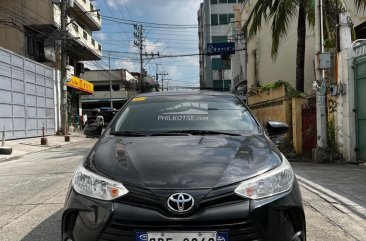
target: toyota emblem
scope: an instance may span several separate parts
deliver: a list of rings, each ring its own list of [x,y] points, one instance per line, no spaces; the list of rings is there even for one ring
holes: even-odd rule
[[[190,194],[184,193],[175,193],[168,198],[167,204],[170,210],[171,210],[178,213],[184,213],[189,211],[193,208],[194,204],[194,200],[192,196]]]

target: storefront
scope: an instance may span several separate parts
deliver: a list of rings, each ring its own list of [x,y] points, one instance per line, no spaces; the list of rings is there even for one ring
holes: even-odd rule
[[[67,82],[68,90],[68,119],[69,125],[74,127],[75,128],[80,128],[80,127],[82,123],[82,112],[81,95],[90,95],[94,93],[94,85],[91,83],[83,79],[79,78],[75,76],[71,76],[70,81]]]

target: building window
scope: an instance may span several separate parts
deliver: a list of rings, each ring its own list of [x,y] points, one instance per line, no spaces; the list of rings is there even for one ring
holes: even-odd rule
[[[101,51],[102,51],[102,48],[100,44],[98,44],[98,50]]]
[[[212,43],[220,43],[227,42],[227,37],[225,36],[212,36]]]
[[[44,48],[44,44],[42,41],[30,36],[27,36],[27,41],[26,45],[27,52],[29,56],[32,59],[38,62],[43,62],[45,61]]]
[[[228,3],[237,3],[237,0],[228,0]]]
[[[214,26],[219,25],[218,19],[218,15],[216,14],[211,14],[211,25]]]
[[[222,3],[227,3],[229,1],[227,0],[219,0],[220,5]]]
[[[94,10],[94,6],[90,3],[90,8],[92,12]]]
[[[99,12],[97,12],[97,16],[98,20],[101,20],[101,16]]]
[[[84,30],[83,35],[84,39],[87,40],[88,38],[87,34]]]
[[[94,47],[95,45],[95,40],[93,39],[91,39],[91,42]]]
[[[210,3],[213,4],[217,4],[218,2],[218,0],[211,0]]]
[[[94,85],[94,91],[110,91],[110,85]],[[112,85],[112,90],[115,91],[120,91],[120,85]]]
[[[229,23],[228,18],[228,14],[219,14],[219,23],[220,25],[224,25]]]
[[[231,19],[234,19],[235,17],[235,15],[233,14],[228,14],[228,19],[230,23]]]
[[[73,22],[73,27],[76,32],[78,33],[79,31],[78,25],[74,23]]]

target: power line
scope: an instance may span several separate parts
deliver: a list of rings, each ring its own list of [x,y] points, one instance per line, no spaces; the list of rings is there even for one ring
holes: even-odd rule
[[[167,28],[192,28],[209,27],[213,26],[218,27],[222,27],[227,28],[227,25],[232,23],[243,22],[244,20],[229,22],[227,24],[219,25],[206,24],[202,25],[192,24],[177,24],[159,23],[143,21],[130,20],[123,18],[116,18],[112,16],[110,16],[102,15],[103,18],[108,20],[112,20],[119,21],[124,24],[128,24],[132,25],[137,24],[142,24],[147,25],[144,27],[149,27],[160,28],[158,27]]]

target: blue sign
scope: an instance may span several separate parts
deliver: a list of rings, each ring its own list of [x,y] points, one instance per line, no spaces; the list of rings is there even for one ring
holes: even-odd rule
[[[207,55],[224,55],[235,54],[235,43],[233,42],[227,42],[223,43],[208,43],[207,46]]]

